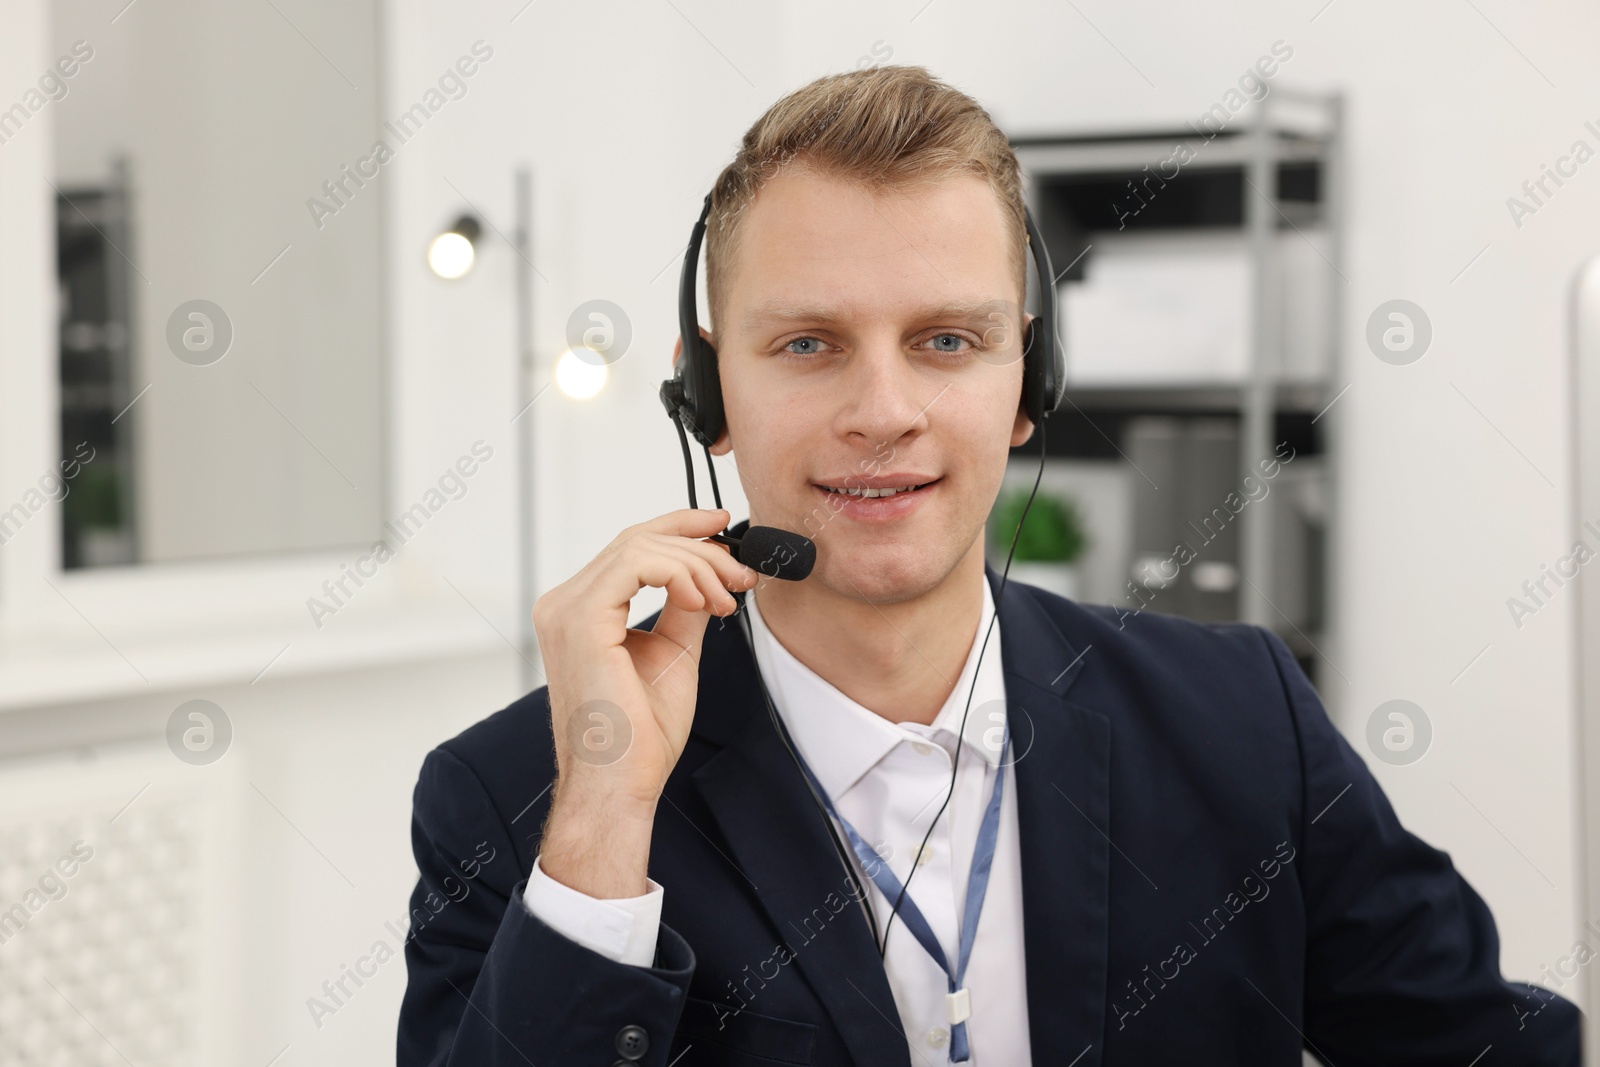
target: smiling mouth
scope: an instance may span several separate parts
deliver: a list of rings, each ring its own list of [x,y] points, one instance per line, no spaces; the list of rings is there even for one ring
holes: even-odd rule
[[[816,486],[821,489],[831,494],[870,499],[889,497],[918,490],[935,483],[938,479],[927,482],[898,487],[871,488]]]

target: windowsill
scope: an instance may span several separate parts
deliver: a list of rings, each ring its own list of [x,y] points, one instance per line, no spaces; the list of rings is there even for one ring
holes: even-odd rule
[[[384,589],[368,589],[316,626],[301,603],[284,603],[281,584],[271,606],[251,594],[260,592],[217,571],[208,576],[191,572],[178,581],[132,575],[112,578],[61,576],[55,582],[76,611],[59,602],[56,620],[0,637],[0,713],[74,702],[222,686],[264,684],[286,678],[485,655],[500,651],[515,658],[517,633],[485,595],[474,592],[472,603],[442,583],[397,573]],[[194,596],[194,578],[224,584],[239,599]],[[265,567],[259,578],[283,580],[284,572]],[[148,580],[155,579],[165,596],[129,595],[154,591]],[[317,588],[302,577],[291,588]],[[128,583],[143,589],[117,588]]]

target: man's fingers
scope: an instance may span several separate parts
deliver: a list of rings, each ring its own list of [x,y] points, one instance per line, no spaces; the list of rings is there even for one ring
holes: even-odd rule
[[[721,589],[747,589],[755,585],[760,577],[759,572],[734,559],[726,545],[716,542],[677,537],[657,536],[649,539],[654,544],[680,548],[707,562],[715,570]]]
[[[729,579],[725,579],[713,562],[697,551],[697,546],[712,553],[721,554],[719,550],[711,546],[701,546],[700,542],[680,540],[672,541],[658,541],[650,546],[651,550],[657,551],[682,562],[690,571],[697,587],[704,597],[706,611],[719,615],[730,614],[737,609],[737,603],[727,588]]]
[[[650,633],[666,639],[683,651],[683,655],[674,657],[666,669],[652,677],[643,679],[652,685],[665,684],[670,688],[682,678],[682,672],[697,670],[710,615],[703,611],[680,611],[669,599],[663,607]]]
[[[681,566],[671,566],[669,563],[664,584],[668,601],[682,610],[692,612],[704,610],[707,604],[707,597],[696,581],[693,574]],[[656,581],[648,583],[656,586]]]
[[[724,509],[696,509],[688,508],[666,513],[626,529],[612,542],[614,546],[640,533],[661,534],[690,537],[707,537],[725,529],[732,515]]]
[[[624,544],[596,577],[593,592],[608,608],[625,608],[641,589],[648,586],[665,589],[670,602],[679,609],[692,612],[720,606],[718,598],[727,594],[710,562],[683,547],[647,539],[635,539]]]

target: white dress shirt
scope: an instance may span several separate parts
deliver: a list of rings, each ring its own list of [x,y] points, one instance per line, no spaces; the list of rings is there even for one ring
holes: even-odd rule
[[[1005,768],[998,767],[1005,702],[999,625],[990,636],[980,671],[977,660],[995,605],[985,577],[981,621],[960,676],[931,726],[892,722],[858,704],[794,657],[763,623],[754,592],[746,596],[758,664],[773,701],[796,746],[839,812],[881,856],[904,885],[915,853],[949,789],[957,734],[975,671],[978,677],[967,718],[955,790],[928,843],[926,854],[908,890],[938,939],[952,968],[958,964],[958,928],[978,829],[998,772],[1006,774],[993,867],[964,982],[972,1000],[967,1026],[971,1067],[1025,1065],[1031,1062],[1025,979],[1025,949],[1014,771],[1018,740],[1014,735]],[[643,896],[599,900],[559,883],[544,873],[536,860],[523,899],[531,912],[559,932],[612,959],[647,967],[653,960],[664,889],[651,878]],[[894,920],[884,964],[913,1064],[937,1067],[948,1062],[950,1034],[945,973],[904,924],[903,914]],[[868,892],[881,931],[888,925],[889,901],[850,856]]]

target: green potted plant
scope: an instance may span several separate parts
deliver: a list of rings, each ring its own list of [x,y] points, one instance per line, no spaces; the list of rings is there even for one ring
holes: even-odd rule
[[[1073,499],[1053,494],[1041,488],[1031,505],[1027,506],[1030,489],[1019,488],[1002,494],[991,512],[990,535],[1001,567],[1014,535],[1016,544],[1008,579],[1039,587],[1068,598],[1078,599],[1081,589],[1081,559],[1090,544],[1082,517]]]

